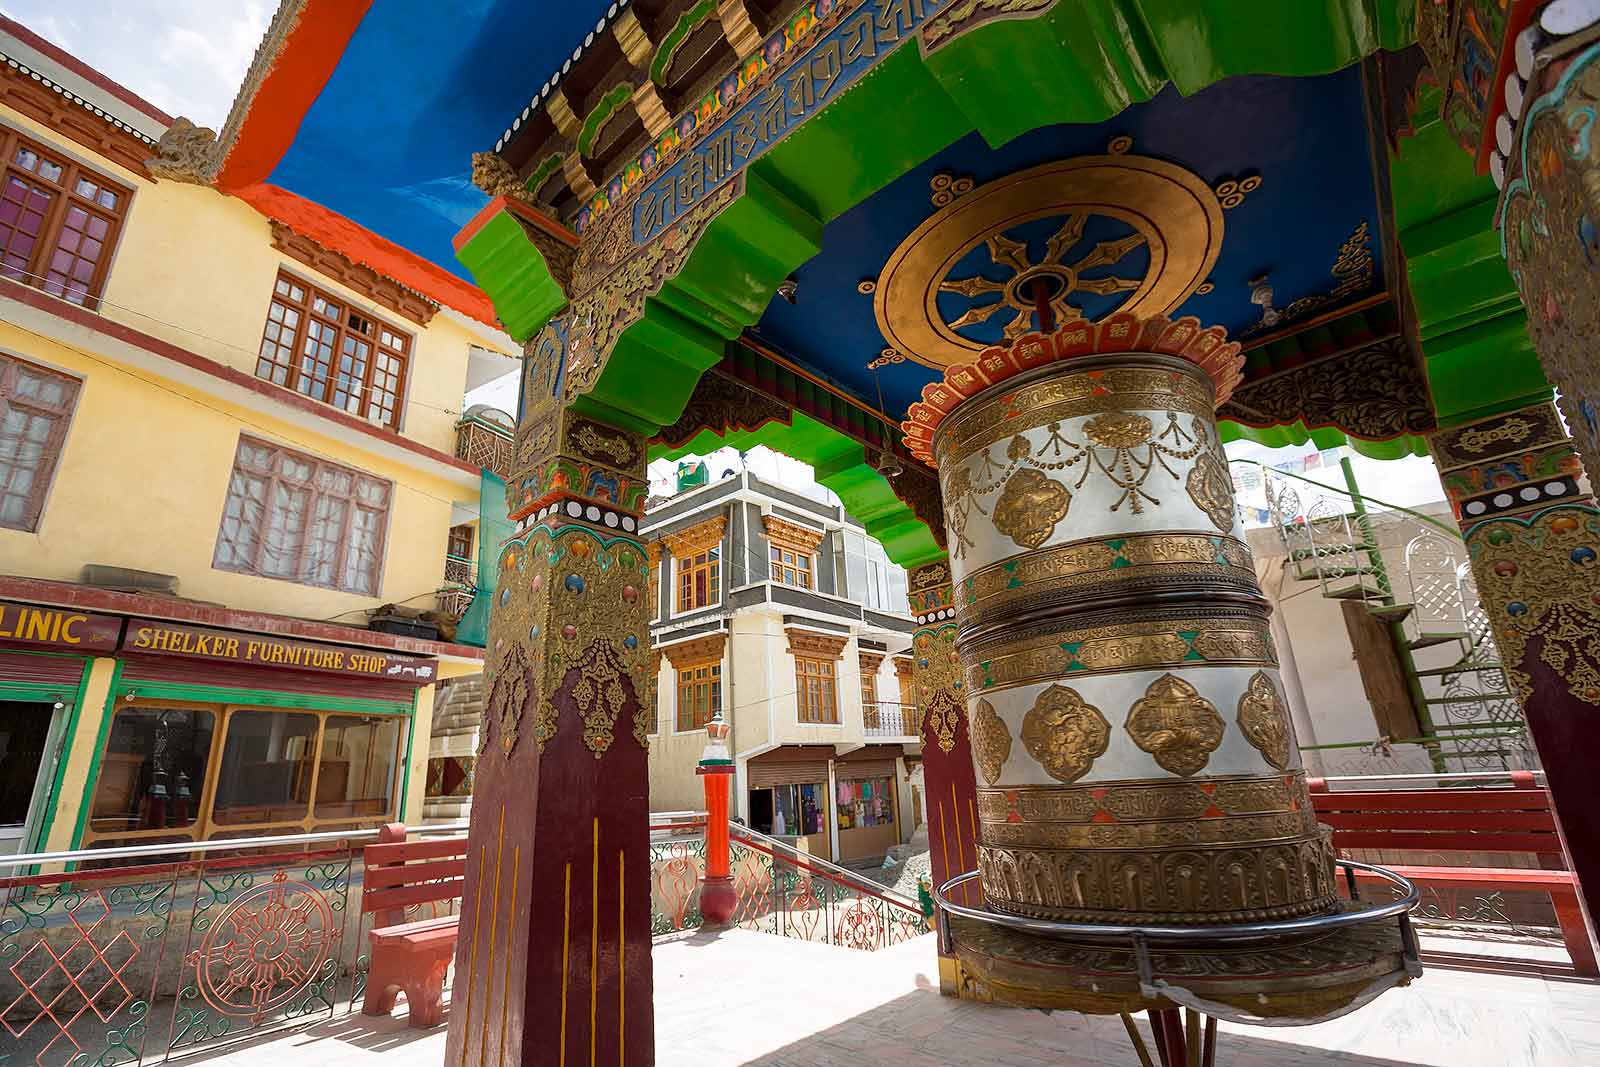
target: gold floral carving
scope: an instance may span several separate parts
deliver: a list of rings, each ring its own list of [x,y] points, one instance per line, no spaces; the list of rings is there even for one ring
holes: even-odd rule
[[[824,531],[784,520],[769,514],[763,516],[763,524],[769,541],[778,546],[803,555],[810,555],[815,553],[824,535]]]
[[[1110,725],[1098,709],[1086,703],[1076,691],[1060,685],[1052,685],[1041,693],[1024,717],[1021,734],[1024,747],[1046,772],[1059,781],[1072,782],[1086,774],[1096,758],[1104,754],[1109,746]]]
[[[1099,586],[1118,587],[1137,581],[1166,582],[1179,578],[1255,583],[1255,574],[1249,550],[1242,542],[1226,536],[1192,533],[1149,533],[1068,543],[1043,548],[980,568],[967,576],[960,586],[960,603],[968,609],[986,607],[1042,593]]]
[[[961,665],[955,646],[956,627],[951,623],[940,627],[918,630],[913,637],[913,674],[917,703],[923,712],[924,728],[928,736],[947,754],[955,749],[961,717],[965,714]]]
[[[978,789],[977,812],[982,823],[1064,823],[1167,821],[1199,818],[1210,813],[1221,816],[1274,815],[1311,810],[1303,771],[1282,774],[1220,777],[1182,780],[1160,779],[1105,781],[1068,788],[1057,786],[1022,786],[1003,789]]]
[[[1286,710],[1277,687],[1265,671],[1257,671],[1251,678],[1239,702],[1236,721],[1245,737],[1263,756],[1269,764],[1281,770],[1287,768],[1291,755],[1291,734]]]
[[[486,671],[490,687],[489,714],[500,724],[501,748],[509,757],[518,741],[522,715],[518,708],[534,707],[532,735],[541,753],[562,725],[558,692],[570,698],[583,726],[583,741],[598,759],[615,743],[615,722],[628,705],[629,688],[634,701],[633,734],[644,746],[655,685],[646,614],[647,562],[643,546],[625,536],[606,536],[579,523],[540,524],[503,548],[492,612]],[[523,677],[520,697],[516,677]]]
[[[1590,706],[1600,704],[1600,593],[1600,511],[1591,506],[1572,505],[1550,508],[1529,521],[1502,518],[1473,525],[1466,538],[1474,575],[1506,674],[1524,706],[1534,699],[1536,680]],[[1530,642],[1538,653],[1530,655]]]
[[[1159,411],[1213,420],[1215,403],[1214,387],[1203,371],[1188,363],[1176,364],[1170,369],[1147,366],[1112,367],[1092,375],[1087,372],[1059,375],[1026,382],[1013,390],[958,406],[938,427],[935,443],[941,471],[1016,435],[1019,428],[1038,427],[1074,418],[1110,412]]]
[[[726,516],[720,513],[711,518],[678,531],[662,536],[661,541],[670,555],[679,560],[688,559],[721,544],[726,530]]]
[[[1088,849],[1123,849],[1218,845],[1263,844],[1299,839],[1317,834],[1317,814],[1309,806],[1298,812],[1228,817],[1223,816],[1124,823],[1109,822],[1036,824],[1013,822],[984,822],[981,827],[981,840],[989,846]]]
[[[1003,766],[1010,755],[1013,742],[1007,725],[987,700],[979,700],[971,718],[971,735],[974,758],[986,781],[992,785],[1001,775]]]
[[[646,245],[635,250],[632,240],[632,212],[623,210],[608,211],[596,233],[587,233],[574,268],[572,288],[577,294],[571,305],[570,358],[563,388],[566,401],[588,393],[598,381],[621,334],[644,316],[646,300],[655,294],[685,266],[700,237],[718,215],[744,193],[744,177],[742,173],[717,188]]]
[[[1034,469],[1022,469],[1012,475],[994,506],[993,521],[994,528],[1025,548],[1037,548],[1049,538],[1058,522],[1067,514],[1073,496],[1064,486]]]
[[[987,903],[1002,910],[1051,920],[1153,923],[1242,922],[1288,919],[1326,911],[1335,905],[1334,857],[1329,831],[1317,829],[1296,839],[1264,844],[1240,842],[1205,846],[1153,846],[1128,849],[1054,849],[979,845],[979,861]]]
[[[1095,416],[1084,423],[1083,432],[1097,444],[1116,449],[1131,449],[1147,443],[1153,435],[1153,424],[1147,416],[1127,412],[1108,412]]]
[[[1155,680],[1130,710],[1125,727],[1139,748],[1152,755],[1160,766],[1175,774],[1190,776],[1202,770],[1223,740],[1225,724],[1214,705],[1201,696],[1193,686],[1178,676],[1168,673]]]
[[[1022,639],[1008,638],[969,649],[966,670],[968,687],[974,692],[992,691],[1054,679],[1072,672],[1108,672],[1182,666],[1192,661],[1196,652],[1209,664],[1237,663],[1276,666],[1267,622],[1259,617],[1239,614],[1219,614],[1208,617],[1159,618],[1107,626],[1075,628],[1069,625]]]
[[[1189,496],[1219,530],[1227,532],[1232,530],[1235,520],[1234,504],[1231,480],[1224,464],[1211,449],[1198,454],[1186,480],[1186,488]]]

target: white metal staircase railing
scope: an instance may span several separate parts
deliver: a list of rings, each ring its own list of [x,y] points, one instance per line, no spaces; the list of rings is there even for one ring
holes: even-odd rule
[[[1346,488],[1331,486],[1247,460],[1232,460],[1261,469],[1270,520],[1286,550],[1288,572],[1297,581],[1316,581],[1323,597],[1361,601],[1369,612],[1390,626],[1422,730],[1420,738],[1379,738],[1306,746],[1307,751],[1321,750],[1325,774],[1534,769],[1537,764],[1521,710],[1504,677],[1488,621],[1479,601],[1463,542],[1455,529],[1419,512],[1362,495],[1347,461],[1343,463]]]

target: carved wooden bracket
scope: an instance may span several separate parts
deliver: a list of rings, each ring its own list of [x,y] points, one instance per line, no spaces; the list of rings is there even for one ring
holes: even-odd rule
[[[439,308],[439,304],[366,266],[362,265],[306,236],[298,233],[282,222],[270,220],[273,247],[289,257],[327,277],[337,281],[372,301],[421,326],[427,326]]]
[[[722,658],[726,645],[728,636],[727,632],[718,632],[678,643],[665,645],[659,650],[671,663],[674,669],[679,671],[712,663],[718,663]]]
[[[680,560],[691,558],[720,544],[724,537],[726,526],[726,515],[718,515],[703,522],[674,533],[663,536],[660,542],[673,557]]]
[[[788,651],[793,655],[809,658],[839,660],[849,639],[848,635],[831,635],[791,627],[785,630],[789,641]]]

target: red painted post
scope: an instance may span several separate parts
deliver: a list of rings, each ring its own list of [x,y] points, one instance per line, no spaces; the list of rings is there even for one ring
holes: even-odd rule
[[[729,837],[729,784],[735,768],[726,746],[729,727],[718,710],[707,725],[708,740],[697,769],[703,780],[707,814],[706,833],[706,861],[699,902],[704,926],[723,926],[731,920],[737,904],[737,896],[730,874]]]

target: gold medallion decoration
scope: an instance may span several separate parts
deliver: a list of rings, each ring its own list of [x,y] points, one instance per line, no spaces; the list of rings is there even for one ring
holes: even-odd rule
[[[1067,514],[1073,496],[1065,486],[1034,469],[1028,468],[1016,471],[1009,479],[994,506],[993,521],[994,528],[1025,548],[1037,548],[1051,536],[1057,523]]]
[[[1280,770],[1287,769],[1291,755],[1291,736],[1286,710],[1277,687],[1265,671],[1258,671],[1251,677],[1245,692],[1240,698],[1236,720],[1244,736],[1263,756],[1270,765]]]
[[[1027,333],[1038,287],[1046,289],[1058,323],[1084,318],[1070,298],[1075,294],[1128,294],[1116,310],[1157,315],[1175,308],[1205,281],[1220,251],[1223,234],[1222,209],[1216,192],[1200,177],[1171,163],[1138,155],[1115,154],[1057,161],[1005,176],[951,199],[906,238],[885,263],[874,290],[874,313],[887,345],[936,370],[972,360],[986,345],[960,332],[973,324],[999,320],[1007,341]],[[1013,231],[1035,220],[1060,220],[1038,256]],[[986,245],[991,265],[982,272],[954,276],[961,261],[979,245]],[[1107,219],[1116,234],[1086,247],[1085,234]],[[952,318],[940,306],[940,296],[966,300],[966,309]],[[1145,251],[1143,267],[1135,264],[1133,253]]]
[[[1205,767],[1212,752],[1219,747],[1224,735],[1224,722],[1214,705],[1201,696],[1191,684],[1168,672],[1150,685],[1144,696],[1132,706],[1124,726],[1139,748],[1152,755],[1161,767],[1173,773],[1185,776],[1193,775]]]
[[[1013,743],[1008,727],[987,700],[980,700],[971,717],[972,744],[975,760],[986,781],[992,785],[999,779],[1004,764],[1010,755]]]
[[[1219,460],[1215,453],[1209,449],[1198,454],[1186,480],[1186,489],[1191,499],[1220,531],[1227,532],[1233,530],[1235,515],[1231,481],[1223,461]]]
[[[947,690],[938,690],[929,703],[925,716],[929,730],[934,736],[941,750],[948,753],[954,750],[961,709],[955,697]]]
[[[1098,709],[1086,703],[1075,690],[1059,685],[1052,685],[1041,693],[1024,718],[1021,736],[1026,750],[1049,775],[1062,782],[1072,782],[1086,774],[1095,760],[1108,750],[1111,726]]]

